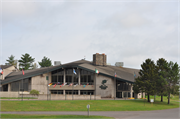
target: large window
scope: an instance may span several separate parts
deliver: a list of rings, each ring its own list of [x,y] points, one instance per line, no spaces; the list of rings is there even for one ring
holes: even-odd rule
[[[60,85],[64,83],[63,82],[64,70],[62,69],[57,69],[59,70],[52,71],[52,81],[53,85],[56,84]]]
[[[89,72],[85,70],[82,70],[81,68],[80,72],[81,76],[80,80],[82,80],[79,82],[83,85],[88,85],[86,84],[93,85],[94,83],[94,73]]]
[[[64,92],[68,95],[73,95],[71,94],[75,95],[78,95],[78,90],[67,90]]]
[[[31,80],[29,79],[23,79],[23,82],[22,80],[14,82],[11,83],[11,91],[19,91],[20,89],[24,89],[24,91],[30,91],[31,84],[30,86],[31,82]]]
[[[51,94],[63,94],[63,90],[51,90]]]
[[[93,95],[94,93],[94,91],[92,90],[81,90],[80,93],[82,95]]]
[[[78,84],[78,72],[79,74],[78,69],[75,69],[74,67],[74,69],[76,73],[76,74],[73,73],[73,69],[72,68],[70,69],[66,69],[66,81],[65,81],[67,84],[68,85],[72,83],[75,85]],[[74,78],[73,79],[73,77],[74,77]]]
[[[130,91],[131,85],[130,84],[126,82],[116,81],[117,86],[117,90],[122,91]]]

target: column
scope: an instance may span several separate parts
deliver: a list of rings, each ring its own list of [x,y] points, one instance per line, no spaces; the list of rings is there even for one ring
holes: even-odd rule
[[[80,90],[78,90],[78,95],[80,95]]]
[[[132,85],[131,83],[130,95],[131,97],[129,98],[132,98],[132,93],[133,95],[132,90]]]
[[[65,83],[66,75],[65,70],[64,68],[64,73],[63,77],[64,75],[63,80],[64,85]]]
[[[78,85],[80,85],[80,69],[78,69]]]
[[[63,90],[63,95],[65,95],[65,90]]]
[[[124,98],[124,93],[123,95],[124,92],[122,90],[122,98]]]
[[[12,91],[11,90],[11,84],[9,82],[8,87],[8,92]]]

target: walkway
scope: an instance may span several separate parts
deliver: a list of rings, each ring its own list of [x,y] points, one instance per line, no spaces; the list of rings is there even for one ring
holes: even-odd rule
[[[179,119],[180,117],[180,108],[175,108],[173,109],[162,110],[148,111],[90,111],[90,115],[97,115],[113,117],[117,119]],[[3,114],[40,114],[57,115],[87,115],[87,112],[77,111],[70,112],[56,111],[51,111],[53,112],[47,111],[41,111],[37,112],[37,111],[35,112],[0,112]]]

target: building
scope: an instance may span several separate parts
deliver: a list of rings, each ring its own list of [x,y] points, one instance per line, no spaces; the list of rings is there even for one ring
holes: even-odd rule
[[[100,98],[112,98],[116,97],[117,98],[134,97],[141,98],[141,93],[135,95],[132,89],[132,84],[134,83],[134,79],[139,76],[139,69],[134,69],[122,67],[118,67],[109,65],[106,65],[106,54],[99,54],[97,53],[93,55],[93,61],[91,62],[84,59],[65,64],[48,67],[31,70],[26,70],[23,75],[21,71],[16,72],[12,72],[1,80],[1,96],[15,96],[19,95],[22,90],[25,94],[29,94],[29,92],[33,89],[40,91],[40,95],[44,95],[51,94],[51,97],[55,96],[56,99],[64,96],[65,95],[72,95],[76,97],[76,99],[81,99],[86,95],[96,96]]]

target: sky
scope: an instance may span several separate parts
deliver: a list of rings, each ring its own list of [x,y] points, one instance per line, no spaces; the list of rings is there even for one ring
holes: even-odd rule
[[[160,58],[164,58],[168,61],[179,62],[179,58],[180,54],[179,49],[179,1],[177,0],[0,0],[0,6],[1,10],[0,15],[0,31],[1,35],[0,42],[0,64],[5,64],[9,56],[13,54],[18,61],[23,54],[28,53],[34,58],[36,63],[40,62],[44,56],[49,57],[54,65],[54,61],[61,61],[62,64],[83,59],[92,61],[94,53],[105,53],[107,56],[107,63],[113,65],[117,62],[124,62],[124,67],[140,69],[143,62],[148,58],[152,59],[155,63]]]

